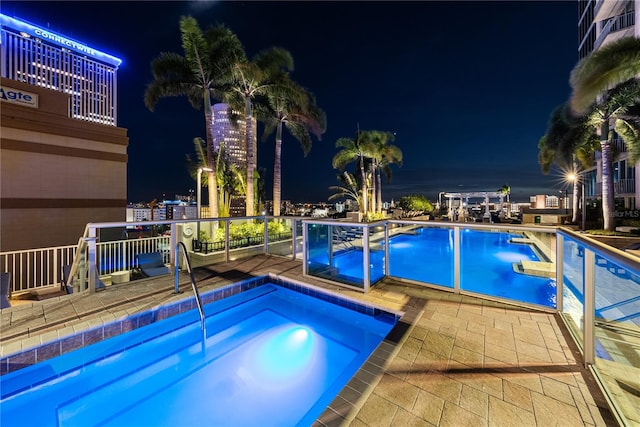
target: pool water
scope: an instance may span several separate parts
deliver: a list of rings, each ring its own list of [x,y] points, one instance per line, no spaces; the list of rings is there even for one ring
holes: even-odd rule
[[[502,232],[502,233],[464,229],[461,233],[461,258],[460,289],[471,292],[555,308],[556,304],[556,286],[555,279],[535,276],[521,273],[514,270],[514,265],[522,261],[545,261],[533,249],[531,244],[511,242],[515,238],[523,238],[520,234]],[[399,234],[389,239],[389,276],[422,282],[450,288],[454,288],[454,230],[446,228],[426,228],[412,229],[410,234]],[[357,284],[362,282],[363,273],[361,249],[336,253],[332,259],[332,266],[340,273],[333,275],[332,279],[340,279]],[[370,277],[372,283],[384,277],[384,251],[379,244],[376,249],[370,250]],[[317,250],[315,255],[310,259],[316,270],[321,270],[321,266],[328,264],[328,255]]]
[[[273,284],[266,284],[205,306],[207,332],[204,338],[197,312],[193,310],[2,376],[0,425],[41,426],[101,425],[106,426],[182,426],[186,425],[229,426],[303,426],[312,424],[386,336],[398,319],[395,315],[378,311],[372,316]]]

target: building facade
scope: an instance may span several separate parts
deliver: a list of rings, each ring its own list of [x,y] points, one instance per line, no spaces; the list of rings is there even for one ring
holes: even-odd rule
[[[0,251],[6,251],[76,244],[88,222],[125,221],[126,215],[128,130],[117,127],[116,73],[120,60],[62,35],[54,33],[16,18],[0,15],[0,106]]]
[[[247,131],[246,122],[241,113],[233,112],[227,103],[218,103],[213,105],[213,139],[214,149],[217,153],[222,146],[227,156],[232,163],[241,168],[246,169],[247,163],[247,158],[246,135]],[[254,140],[254,160],[256,157],[257,150],[256,143],[256,122],[254,118],[251,130],[251,136]],[[237,114],[238,118],[232,116]]]
[[[635,23],[639,21],[640,5],[637,0],[620,1],[616,0],[578,0],[578,49],[579,59],[584,58],[592,52],[607,44],[624,37],[640,37],[640,27]],[[626,146],[620,138],[616,135],[614,140],[615,150],[618,154],[613,163],[614,192],[616,200],[616,210],[634,210],[639,206],[640,194],[640,169],[639,164],[630,162]],[[602,193],[601,158],[600,153],[596,153],[596,166],[583,172],[582,179],[585,185],[585,194],[588,199],[600,198]]]

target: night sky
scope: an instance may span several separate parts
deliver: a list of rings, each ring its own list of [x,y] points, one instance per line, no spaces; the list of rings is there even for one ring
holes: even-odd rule
[[[143,2],[14,1],[1,1],[0,11],[69,37],[124,60],[118,72],[118,126],[129,129],[128,200],[134,202],[185,194],[196,186],[186,170],[185,154],[193,154],[193,137],[205,137],[203,112],[192,108],[185,98],[162,98],[152,113],[143,103],[144,90],[151,78],[150,61],[162,51],[181,53],[179,22],[181,15],[194,15],[202,28],[223,23],[238,35],[250,57],[261,50],[275,45],[289,49],[296,63],[292,78],[313,92],[327,115],[328,127],[320,142],[314,139],[310,154],[305,158],[298,142],[285,133],[283,144],[282,200],[325,202],[337,180],[331,164],[337,138],[355,136],[356,128],[396,132],[396,144],[405,154],[402,168],[394,166],[392,182],[382,186],[385,201],[408,194],[423,194],[435,202],[439,191],[494,191],[506,184],[511,187],[513,201],[526,201],[533,194],[556,194],[566,186],[557,172],[544,177],[537,162],[537,142],[545,131],[551,111],[569,97],[568,76],[577,60],[577,3],[567,1],[377,2],[267,2],[206,1],[190,2],[147,1]],[[274,137],[258,144],[258,165],[267,169],[267,198],[271,200]]]

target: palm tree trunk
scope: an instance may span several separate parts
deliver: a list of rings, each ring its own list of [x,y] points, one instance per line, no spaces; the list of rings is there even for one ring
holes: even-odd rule
[[[254,216],[254,173],[255,165],[254,152],[252,118],[252,111],[251,100],[249,96],[245,96],[246,135],[247,174],[246,193],[246,216]]]
[[[604,225],[604,229],[608,231],[615,231],[614,205],[614,199],[612,165],[612,159],[611,140],[609,139],[608,122],[605,122],[602,126],[601,138],[602,170],[602,206]]]
[[[371,210],[373,213],[377,212],[376,199],[376,188],[375,171],[375,167],[372,162],[371,167],[371,172],[370,170],[372,186],[371,184],[372,189],[371,198]]]
[[[208,172],[208,185],[209,217],[217,218],[219,214],[218,205],[217,182],[217,175],[214,151],[213,134],[213,119],[211,101],[208,93],[206,90],[204,95],[205,103],[205,116],[207,139],[207,157],[208,167],[212,170]],[[201,185],[202,183],[198,181],[197,185]],[[198,216],[201,214],[198,211]]]
[[[377,201],[378,213],[382,213],[382,206],[381,185],[381,172],[379,167],[376,175],[377,183]]]
[[[362,156],[360,156],[360,166],[361,176],[362,184],[361,182],[362,192],[362,213],[366,216],[368,209],[368,204],[367,206],[368,198],[368,190],[366,180],[366,175],[364,165],[364,161]]]
[[[579,194],[579,190],[580,186],[579,185],[581,177],[577,176],[579,175],[574,173],[575,179],[573,182],[573,190],[572,223],[577,223],[578,221],[579,199],[580,195]],[[576,171],[578,170],[578,163],[576,160],[575,154],[573,157],[573,170]]]
[[[282,121],[279,121],[276,132],[275,150],[274,169],[273,196],[273,216],[280,216],[281,192],[281,156],[282,134]]]

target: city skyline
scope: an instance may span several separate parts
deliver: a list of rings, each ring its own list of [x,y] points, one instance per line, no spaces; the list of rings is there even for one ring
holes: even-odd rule
[[[249,56],[274,45],[290,49],[297,66],[291,77],[313,92],[328,118],[328,130],[305,159],[297,142],[285,134],[283,149],[283,200],[324,202],[337,182],[331,164],[337,138],[354,136],[357,128],[396,132],[396,144],[404,151],[404,166],[393,169],[393,182],[382,186],[385,201],[407,194],[425,194],[432,202],[440,191],[494,191],[507,183],[512,189],[514,199],[522,200],[533,194],[556,194],[567,186],[559,175],[543,176],[537,163],[537,142],[544,132],[552,109],[569,95],[568,75],[577,60],[575,2],[345,2],[118,2],[118,9],[108,2],[3,2],[0,11],[69,36],[124,60],[118,72],[118,126],[129,129],[128,201],[139,201],[188,192],[196,186],[186,170],[185,155],[193,155],[193,137],[204,137],[203,113],[192,108],[184,98],[162,99],[152,114],[142,102],[145,85],[151,81],[150,61],[162,51],[180,52],[179,16],[193,15],[203,29],[222,22],[239,36]],[[266,198],[272,199],[273,137],[258,145],[258,166],[267,169]]]

